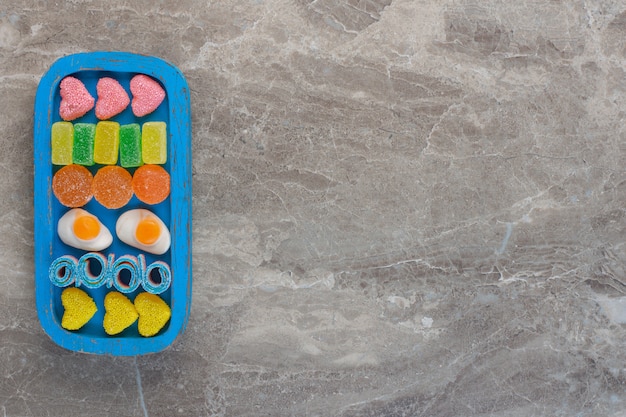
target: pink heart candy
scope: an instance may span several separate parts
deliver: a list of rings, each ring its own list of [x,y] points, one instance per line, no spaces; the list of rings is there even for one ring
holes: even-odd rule
[[[84,115],[93,108],[95,100],[87,90],[82,82],[78,79],[71,76],[67,76],[60,82],[60,93],[61,99],[59,113],[62,119],[66,121],[70,121],[78,118]]]
[[[98,98],[96,105],[96,117],[101,120],[109,119],[123,111],[127,107],[130,102],[129,96],[119,82],[112,78],[104,77],[99,80],[96,87]]]
[[[165,91],[157,81],[143,74],[138,74],[131,79],[130,84],[130,88],[133,98],[131,106],[134,114],[138,117],[144,116],[156,110],[165,98]]]

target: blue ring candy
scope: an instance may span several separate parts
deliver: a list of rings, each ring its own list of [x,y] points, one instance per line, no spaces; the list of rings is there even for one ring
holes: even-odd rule
[[[138,288],[141,282],[141,272],[140,265],[136,257],[129,255],[124,255],[119,258],[111,265],[110,270],[113,286],[119,291],[123,293],[132,293]],[[130,280],[127,284],[121,281],[120,274],[124,270],[130,271]]]
[[[104,255],[94,252],[90,252],[82,256],[78,261],[76,272],[77,277],[76,282],[77,287],[83,285],[88,288],[93,289],[98,288],[107,283],[107,279],[109,276],[107,265],[107,260]],[[93,275],[90,270],[90,263],[92,260],[96,260],[100,263],[101,267],[100,271],[97,275]]]
[[[58,287],[66,287],[74,283],[76,287],[83,286],[90,289],[98,288],[105,285],[109,288],[114,287],[122,293],[132,293],[142,286],[145,291],[156,295],[164,292],[171,286],[172,276],[169,265],[163,261],[156,261],[146,266],[145,256],[141,253],[136,257],[132,255],[123,255],[116,260],[114,254],[109,254],[107,259],[103,254],[95,252],[89,252],[77,259],[71,255],[63,255],[54,260],[49,269],[49,277],[52,284]],[[91,273],[91,261],[100,263],[100,271],[96,274]],[[121,273],[125,270],[130,272],[129,283],[123,282]],[[161,280],[155,280],[153,273],[157,273]]]
[[[75,279],[75,268],[78,261],[74,256],[69,255],[65,255],[54,260],[50,266],[49,271],[49,278],[54,285],[60,287],[66,287],[72,284]],[[62,270],[63,274],[59,274]]]
[[[145,273],[143,279],[143,286],[146,291],[153,294],[159,294],[167,290],[171,283],[171,271],[168,264],[162,261],[155,261],[145,268]],[[160,283],[155,283],[151,276],[151,272],[156,269],[158,269],[161,279]]]

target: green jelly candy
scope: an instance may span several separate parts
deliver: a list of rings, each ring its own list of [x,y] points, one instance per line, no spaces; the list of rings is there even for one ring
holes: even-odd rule
[[[91,123],[74,123],[73,162],[76,164],[90,166],[94,164],[94,142],[96,125]]]
[[[123,167],[137,167],[142,165],[141,133],[139,124],[134,123],[132,124],[122,125],[120,128],[120,142],[119,146],[120,156],[120,165]]]

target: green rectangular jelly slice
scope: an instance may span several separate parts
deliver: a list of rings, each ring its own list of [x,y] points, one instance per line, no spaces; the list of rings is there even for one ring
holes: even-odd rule
[[[73,152],[72,157],[75,164],[90,166],[94,164],[94,142],[96,125],[91,123],[74,123],[74,133]]]
[[[120,128],[120,165],[123,167],[137,167],[142,165],[142,150],[141,133],[139,124],[134,123],[132,124],[122,125]]]

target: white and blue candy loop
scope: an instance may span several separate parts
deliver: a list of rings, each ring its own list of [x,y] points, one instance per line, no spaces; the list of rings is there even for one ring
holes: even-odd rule
[[[141,254],[137,257],[130,255],[123,255],[116,260],[114,254],[109,254],[108,258],[98,252],[89,252],[77,259],[70,255],[64,255],[57,258],[53,261],[49,269],[49,278],[53,285],[60,287],[66,287],[74,283],[76,287],[83,286],[90,289],[100,288],[105,285],[109,288],[114,287],[122,293],[132,293],[142,286],[145,291],[154,294],[161,294],[171,286],[172,276],[169,265],[162,261],[156,261],[147,266],[145,256]]]
[[[49,271],[49,277],[53,285],[60,287],[66,287],[74,283],[75,267],[78,261],[74,256],[68,255],[64,255],[54,260],[50,266]]]
[[[99,288],[106,283],[109,275],[107,265],[107,260],[105,256],[99,253],[91,252],[82,256],[78,261],[76,269],[76,278],[75,282],[77,287],[84,286],[91,289]],[[100,265],[100,269],[98,274],[93,274],[91,270],[93,261],[97,261]]]
[[[110,272],[112,279],[113,286],[119,291],[123,293],[132,293],[138,288],[142,280],[141,279],[142,270],[139,262],[137,258],[131,255],[123,255],[110,265]],[[122,281],[122,272],[125,270],[129,271],[128,278],[129,276],[128,282]],[[143,264],[145,265],[145,260]]]
[[[145,268],[145,273],[143,281],[143,286],[146,291],[153,294],[160,294],[169,288],[171,281],[171,271],[168,265],[162,261],[155,261]],[[152,274],[155,269],[160,277],[160,282],[156,282],[153,279]]]

